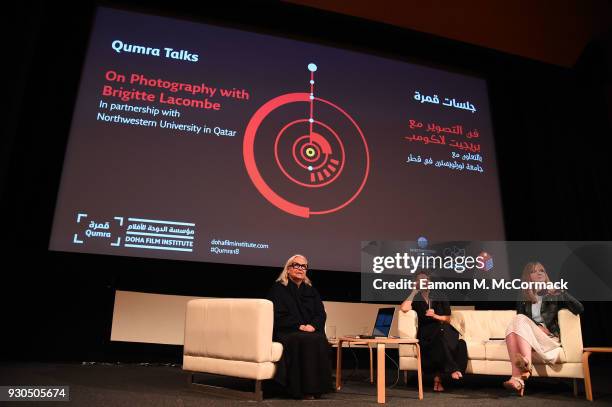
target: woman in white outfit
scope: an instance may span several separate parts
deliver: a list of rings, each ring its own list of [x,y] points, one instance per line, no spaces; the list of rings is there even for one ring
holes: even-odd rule
[[[580,314],[583,310],[583,305],[565,291],[549,289],[538,289],[537,284],[532,284],[531,288],[523,290],[521,300],[517,302],[517,314],[506,329],[506,343],[512,366],[512,376],[504,383],[504,387],[517,392],[522,396],[524,392],[525,382],[532,374],[532,352],[538,355],[545,363],[552,364],[557,362],[561,349],[560,340],[560,333],[557,316],[559,310],[565,308],[576,314]],[[522,276],[522,282],[543,283],[551,283],[543,265],[538,262],[530,262],[525,266]]]

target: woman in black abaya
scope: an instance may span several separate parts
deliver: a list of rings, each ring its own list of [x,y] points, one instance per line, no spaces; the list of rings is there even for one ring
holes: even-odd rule
[[[283,354],[277,365],[275,380],[285,387],[291,397],[312,399],[330,391],[332,383],[329,353],[330,347],[324,332],[326,317],[325,309],[318,293],[306,275],[308,264],[306,258],[301,255],[295,255],[288,259],[284,268],[270,291],[268,298],[274,305],[274,321],[273,340],[283,344]]]
[[[421,356],[423,363],[423,371],[434,373],[434,391],[439,392],[445,391],[442,382],[442,375],[448,375],[456,381],[462,378],[467,366],[467,349],[465,341],[459,338],[459,334],[455,328],[450,325],[451,319],[451,311],[449,302],[438,295],[437,299],[432,299],[433,293],[428,289],[429,277],[424,272],[420,272],[415,275],[417,287],[401,305],[400,310],[405,313],[413,309],[418,315],[418,327],[417,336],[421,349]]]

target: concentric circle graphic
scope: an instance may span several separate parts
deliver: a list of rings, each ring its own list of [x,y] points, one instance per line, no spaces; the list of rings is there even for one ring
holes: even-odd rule
[[[339,211],[354,201],[364,188],[369,174],[370,163],[369,150],[364,134],[356,122],[345,110],[328,100],[314,96],[314,73],[318,68],[313,62],[308,67],[310,74],[310,93],[289,93],[274,98],[263,104],[252,116],[246,128],[243,143],[243,157],[248,175],[260,194],[272,204],[285,212],[299,217],[308,218],[314,215],[323,215]],[[363,146],[363,156],[365,160],[363,174],[359,174],[359,180],[356,184],[354,192],[346,199],[329,208],[315,209],[288,200],[273,190],[264,179],[256,163],[255,144],[262,122],[273,112],[280,108],[295,103],[307,103],[309,108],[309,116],[296,119],[285,124],[275,136],[273,151],[275,163],[278,169],[288,181],[304,189],[304,194],[313,189],[334,188],[334,184],[343,175],[347,159],[358,159],[354,157],[347,157],[343,135],[338,133],[331,124],[315,119],[314,114],[315,103],[322,104],[350,122]],[[308,131],[299,133],[300,129],[308,127]],[[298,132],[298,137],[287,134]]]

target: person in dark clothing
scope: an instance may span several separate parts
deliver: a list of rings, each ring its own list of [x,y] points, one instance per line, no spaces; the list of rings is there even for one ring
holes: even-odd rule
[[[308,264],[306,258],[301,255],[294,255],[288,259],[284,268],[269,293],[268,298],[274,305],[274,319],[273,340],[279,342],[283,345],[283,354],[277,365],[275,376],[275,380],[286,388],[290,396],[297,398],[312,399],[332,390],[331,366],[329,356],[330,346],[325,334],[326,313],[318,292],[312,285],[311,281],[306,275]]]
[[[417,335],[422,353],[423,369],[427,372],[434,372],[434,391],[445,391],[442,385],[441,374],[447,374],[456,380],[461,379],[467,367],[467,347],[465,341],[459,338],[459,332],[449,324],[451,312],[449,302],[438,295],[432,293],[428,288],[429,278],[424,272],[419,272],[415,277],[417,287],[401,305],[399,310],[406,312],[413,310],[418,314],[418,328]]]

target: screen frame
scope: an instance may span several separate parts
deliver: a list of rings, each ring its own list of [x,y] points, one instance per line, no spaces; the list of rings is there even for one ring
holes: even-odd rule
[[[237,2],[194,10],[192,4],[178,1],[169,6],[162,2],[152,2],[145,6],[139,2],[110,2],[94,1],[81,4],[79,25],[72,40],[73,59],[67,63],[71,70],[82,73],[97,7],[107,7],[128,11],[181,19],[304,41],[392,59],[479,78],[485,81],[489,97],[495,154],[498,170],[498,193],[501,198],[502,221],[505,235],[508,216],[505,206],[503,183],[503,171],[497,145],[498,124],[491,84],[492,71],[499,61],[511,57],[496,51],[389,25],[283,2],[265,3],[266,13],[254,24],[252,17],[256,7],[248,2]],[[48,205],[42,217],[44,238],[36,239],[37,252],[46,252],[45,256],[63,261],[79,262],[109,257],[105,263],[130,265],[128,267],[147,268],[158,262],[155,268],[165,267],[172,263],[173,268],[184,270],[203,267],[219,267],[224,264],[234,271],[232,264],[199,262],[192,266],[186,265],[184,260],[169,260],[63,252],[50,252],[48,247],[52,221],[58,196],[59,187],[70,126],[80,80],[80,74],[67,79],[69,91],[63,95],[60,104],[71,107],[65,109],[54,148],[48,158],[51,163],[50,170],[46,175],[48,182],[43,199]],[[277,267],[239,266],[243,270],[262,269],[271,275],[276,273]],[[318,19],[320,28],[315,35],[307,21],[314,18]],[[19,121],[22,128],[27,124],[28,118],[22,112]],[[162,283],[151,289],[161,292],[169,292]],[[20,164],[13,158],[12,171],[19,170]],[[335,274],[342,272],[320,270],[315,266],[312,270]],[[406,42],[415,46],[409,50],[403,47]],[[180,288],[181,292],[193,293],[190,289]],[[131,283],[122,288],[134,287]],[[343,27],[342,31],[332,27]],[[276,23],[283,20],[282,26]]]

